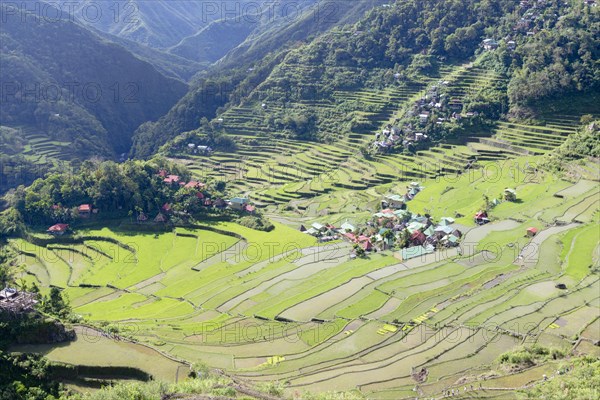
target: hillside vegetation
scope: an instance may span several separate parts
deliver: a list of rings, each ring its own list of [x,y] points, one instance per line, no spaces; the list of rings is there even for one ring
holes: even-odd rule
[[[240,24],[223,49],[202,46],[225,33],[220,19],[169,49],[186,57],[219,63],[196,76],[188,92],[159,119],[141,124],[131,138],[130,161],[89,160],[66,172],[57,165],[43,177],[7,193],[6,210],[0,213],[0,281],[36,295],[38,312],[73,324],[78,337],[67,346],[32,343],[11,344],[0,352],[1,373],[13,382],[2,387],[11,399],[52,396],[86,400],[381,399],[448,398],[595,398],[600,354],[600,204],[599,121],[598,8],[580,1],[438,0],[398,1],[388,5],[375,1],[343,4],[338,22],[314,26],[307,16],[287,25],[280,20],[253,28]],[[7,157],[28,157],[30,151],[54,152],[68,141],[46,142],[25,126],[0,129],[0,140],[12,148]],[[164,26],[149,14],[130,36],[149,43]],[[159,2],[156,9],[186,26],[191,18],[175,18],[181,4]],[[124,37],[130,33],[110,23],[104,29]],[[16,164],[4,180],[15,183]],[[168,40],[187,34],[183,25]],[[66,393],[56,380],[81,393]]]
[[[244,118],[244,130],[265,132],[265,136],[332,142],[349,135],[371,133],[387,122],[394,123],[390,112],[399,109],[399,100],[411,99],[427,86],[446,79],[450,68],[460,66],[482,52],[482,39],[492,38],[498,42],[498,48],[486,56],[480,67],[489,74],[495,74],[493,80],[487,79],[477,92],[451,92],[451,96],[461,95],[466,111],[479,111],[487,124],[507,115],[531,117],[534,103],[568,93],[587,93],[597,90],[598,65],[591,60],[597,59],[598,39],[591,34],[599,27],[598,10],[579,2],[569,3],[550,1],[538,6],[497,0],[464,4],[451,1],[400,2],[371,9],[357,23],[334,28],[292,49],[287,49],[265,62],[255,63],[249,71],[241,68],[226,72],[228,78],[203,81],[195,87],[158,123],[138,129],[132,155],[141,156],[149,154],[156,146],[180,133],[199,128],[199,119],[191,120],[179,110],[194,110],[193,115],[210,119],[223,116],[225,127],[229,118]],[[464,135],[460,130],[445,128],[445,132],[433,136],[433,140]],[[249,109],[256,109],[254,121],[248,121],[242,114]],[[246,134],[237,129],[224,130],[240,140]],[[368,93],[379,90],[387,93],[378,100]],[[456,85],[465,86],[467,77],[456,76]],[[215,107],[205,107],[208,97]],[[148,140],[156,144],[152,148],[147,145]],[[529,22],[521,27],[522,19]],[[506,45],[511,40],[517,45]]]
[[[186,85],[173,79],[166,78],[155,70],[151,65],[140,60],[121,47],[104,41],[67,17],[55,20],[50,20],[12,5],[3,3],[0,10],[3,22],[0,28],[1,42],[3,97],[0,109],[1,124],[16,128],[22,126],[31,129],[47,142],[69,142],[63,151],[69,154],[53,154],[58,158],[85,158],[95,155],[109,157],[128,151],[133,131],[143,122],[156,119],[164,113],[185,93]],[[20,134],[21,139],[28,139],[27,135]]]

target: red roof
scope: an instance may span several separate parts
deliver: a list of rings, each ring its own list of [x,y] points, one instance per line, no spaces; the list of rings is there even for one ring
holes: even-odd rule
[[[255,207],[251,205],[249,205],[249,204],[245,206],[245,209],[246,211],[251,213],[255,211]]]
[[[426,240],[426,237],[424,233],[419,231],[416,231],[412,233],[411,237],[411,241],[415,241],[417,240],[422,243],[423,242]]]
[[[163,182],[168,183],[174,183],[179,182],[180,178],[178,175],[168,175],[163,181]]]
[[[475,216],[476,220],[477,219],[487,218],[487,213],[482,211],[478,212]]]
[[[356,240],[356,236],[352,233],[348,232],[343,234],[346,238],[354,242]]]
[[[169,203],[165,203],[162,207],[162,211],[163,210],[167,212],[171,211],[171,205]]]
[[[357,240],[360,242],[363,242],[371,240],[368,238],[370,237],[368,237],[364,235],[360,235]]]
[[[372,250],[372,243],[367,239],[366,241],[362,241],[361,244],[360,244],[363,249],[363,250],[368,251]]]
[[[60,223],[52,226],[46,231],[51,232],[65,232],[67,229],[68,231],[69,226],[68,224],[64,224]]]
[[[200,199],[204,199],[204,194],[202,192],[198,192],[196,195],[197,198]]]
[[[81,212],[91,212],[92,208],[93,207],[89,204],[83,204],[79,206],[78,207],[78,211]]]
[[[159,170],[159,171],[158,175],[164,178],[165,177],[168,175],[167,171],[163,169]]]
[[[194,181],[190,181],[184,186],[187,188],[201,188],[205,187],[205,184],[200,182]]]
[[[535,233],[534,234],[538,232],[538,229],[534,227],[531,227],[527,229],[527,232]]]

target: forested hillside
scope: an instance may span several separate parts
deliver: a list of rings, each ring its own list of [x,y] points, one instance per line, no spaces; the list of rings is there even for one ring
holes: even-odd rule
[[[186,85],[178,80],[165,78],[151,65],[138,59],[122,47],[105,41],[68,18],[50,19],[3,2],[1,10],[2,24],[0,28],[1,42],[1,59],[2,101],[0,109],[0,119],[3,125],[32,128],[52,141],[72,143],[68,151],[80,159],[94,155],[110,157],[128,150],[132,133],[143,122],[156,119],[165,112],[185,93]]]
[[[463,100],[468,111],[480,111],[489,124],[501,116],[534,117],[531,106],[567,93],[592,92],[598,88],[598,51],[600,44],[593,32],[599,31],[598,9],[578,1],[567,3],[556,1],[518,3],[506,0],[457,2],[431,1],[406,1],[375,7],[356,23],[333,29],[309,41],[271,56],[272,62],[238,64],[233,71],[223,72],[225,86],[208,80],[195,87],[159,123],[146,125],[137,130],[132,155],[145,156],[156,150],[161,143],[182,132],[200,127],[200,117],[214,118],[228,108],[235,116],[234,106],[258,107],[263,104],[264,119],[248,129],[264,129],[278,135],[307,140],[332,141],[348,132],[374,131],[380,122],[372,118],[356,118],[357,114],[379,113],[380,108],[394,105],[363,102],[357,99],[339,99],[335,93],[343,90],[358,93],[374,90],[416,90],[456,66],[471,60],[484,52],[482,43],[485,38],[494,43],[494,50],[483,57],[482,69],[497,75],[495,87],[479,87],[479,93],[471,93]],[[344,116],[340,120],[327,111],[331,107]],[[225,66],[235,50],[221,62]],[[436,138],[448,137],[448,132],[441,132]],[[261,40],[255,40],[252,46],[260,46]],[[238,66],[252,66],[247,70]]]

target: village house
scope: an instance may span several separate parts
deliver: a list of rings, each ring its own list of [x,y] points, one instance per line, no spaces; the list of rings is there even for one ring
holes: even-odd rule
[[[485,50],[488,51],[494,50],[498,48],[499,45],[497,41],[493,39],[488,39],[490,38],[483,40],[483,42],[482,44]]]
[[[424,141],[428,139],[428,136],[423,133],[421,133],[417,132],[416,134],[415,132],[415,141],[419,142]]]
[[[320,232],[314,228],[310,228],[304,231],[304,233],[311,235],[316,237],[320,235]]]
[[[426,240],[426,237],[424,233],[418,230],[415,230],[411,235],[409,240],[412,245],[416,246],[424,244]]]
[[[505,188],[504,191],[503,195],[505,201],[509,201],[513,202],[517,200],[516,190],[511,188]]]
[[[143,212],[140,212],[137,217],[137,221],[140,222],[144,222],[148,220],[148,216]]]
[[[212,205],[217,208],[223,209],[227,207],[228,206],[228,202],[220,198],[219,198],[212,202]]]
[[[483,211],[480,211],[474,215],[474,220],[477,225],[482,225],[488,223],[489,221],[487,212]]]
[[[533,237],[538,233],[538,229],[534,227],[529,227],[526,232],[527,236],[529,237]]]
[[[154,222],[159,223],[165,223],[167,221],[167,217],[163,214],[162,213],[158,213],[154,219]]]
[[[372,251],[373,249],[373,245],[369,237],[368,237],[364,235],[360,235],[356,240],[356,243],[365,251]]]
[[[356,229],[353,225],[347,222],[345,222],[341,225],[340,230],[340,232],[343,233],[350,232],[354,232]]]
[[[163,180],[164,183],[169,184],[175,184],[180,182],[180,177],[177,175],[167,175]]]
[[[197,146],[197,153],[207,155],[211,154],[213,151],[213,149],[209,146],[199,146],[201,145]]]
[[[36,294],[27,292],[21,292],[14,288],[5,287],[7,288],[0,290],[0,310],[17,313],[32,311],[37,302],[36,298]]]
[[[406,208],[406,198],[403,196],[398,195],[394,194],[395,195],[389,195],[385,196],[383,200],[381,202],[382,208],[390,208],[399,209]]]
[[[316,222],[312,224],[311,227],[318,232],[325,232],[327,231],[327,227],[326,226],[321,224],[317,222]]]
[[[92,206],[89,204],[83,204],[78,206],[78,213],[80,217],[85,217],[83,218],[89,217],[92,211]]]
[[[446,247],[455,247],[459,245],[459,242],[460,238],[452,234],[445,237],[444,236],[443,242]]]
[[[18,292],[16,289],[7,287],[0,291],[0,301],[5,301],[10,300],[18,296]]]
[[[192,180],[183,186],[186,188],[201,189],[205,188],[206,185],[203,183]]]
[[[66,224],[59,223],[52,226],[47,229],[47,233],[57,236],[61,236],[65,234],[68,230],[70,225]]]
[[[239,197],[235,197],[230,200],[229,201],[229,206],[234,210],[241,211],[243,210],[245,205],[248,203],[248,199],[246,198]]]

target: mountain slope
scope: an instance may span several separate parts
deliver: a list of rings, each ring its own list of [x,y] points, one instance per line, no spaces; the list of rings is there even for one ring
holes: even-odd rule
[[[169,78],[173,78],[185,82],[189,82],[198,73],[207,69],[209,65],[196,62],[189,59],[141,44],[128,39],[98,30],[91,26],[88,28],[101,37],[125,48],[138,58],[154,66],[160,73]]]
[[[162,0],[145,1],[141,0],[120,0],[108,2],[98,2],[91,0],[85,0],[77,3],[73,11],[74,17],[82,23],[104,32],[156,49],[167,49],[176,45],[186,38],[194,35],[215,21],[229,18],[234,22],[246,20],[245,16],[254,12],[258,8],[267,8],[267,4],[261,4],[248,0],[225,0],[217,2],[177,0],[166,1]],[[219,42],[212,45],[219,48]]]
[[[54,140],[73,142],[78,156],[85,157],[95,154],[107,156],[128,151],[132,133],[143,122],[156,119],[167,111],[186,91],[186,85],[179,81],[167,78],[161,74],[151,65],[135,57],[122,47],[105,41],[67,17],[53,21],[3,3],[1,10],[3,23],[0,28],[1,42],[1,63],[0,78],[3,83],[3,99],[0,109],[0,117],[3,125],[15,126],[20,125],[36,127]]]
[[[367,11],[386,2],[382,0],[362,0],[355,2],[321,2],[314,4],[306,3],[298,14],[287,18],[283,12],[263,15],[261,21],[239,45],[225,54],[207,73],[203,74],[204,78],[192,86],[189,93],[159,121],[141,126],[136,132],[131,154],[137,157],[145,157],[156,151],[160,146],[180,133],[197,128],[202,117],[213,118],[218,108],[223,106],[233,99],[238,101],[246,96],[266,79],[274,68],[283,61],[286,54],[292,49],[302,45],[303,41],[311,41],[313,36],[330,30],[339,25],[356,21],[363,17]],[[215,32],[224,21],[217,21],[192,39],[190,38],[171,50],[185,53],[196,49],[211,41],[218,40]],[[286,5],[296,3],[286,0],[280,8],[285,9]],[[219,52],[210,59],[214,60],[225,52]]]

